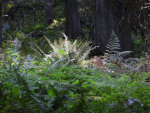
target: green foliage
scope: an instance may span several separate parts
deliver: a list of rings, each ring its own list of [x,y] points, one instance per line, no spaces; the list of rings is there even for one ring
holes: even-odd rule
[[[64,33],[65,39],[58,39],[63,31],[65,26],[64,1],[62,0],[53,0],[53,9],[55,16],[55,20],[51,25],[47,25],[45,21],[45,15],[44,10],[45,4],[44,0],[5,0],[6,10],[3,12],[6,13],[19,4],[20,9],[13,13],[16,20],[5,20],[3,33],[4,37],[3,40],[14,39],[16,38],[22,41],[22,48],[17,52],[14,51],[14,45],[9,41],[3,42],[3,47],[7,48],[0,56],[0,113],[76,113],[150,113],[150,82],[149,84],[150,73],[136,73],[136,68],[132,73],[124,74],[119,74],[118,70],[111,73],[104,73],[101,71],[94,68],[83,68],[78,65],[81,63],[89,63],[87,59],[89,53],[93,48],[89,46],[89,42],[75,41],[70,41]],[[93,24],[92,11],[92,0],[80,0],[79,3],[86,3],[79,6],[79,10],[81,18],[82,28],[84,34],[86,38],[90,36],[93,29],[92,22]],[[104,57],[104,59],[109,57],[110,61],[118,60],[131,52],[120,52],[120,47],[119,40],[114,32],[112,32],[112,37],[107,46],[108,57]],[[37,43],[37,49],[47,57],[43,59],[41,57],[39,60],[35,54],[35,60],[31,61],[33,66],[25,65],[29,63],[26,58],[21,56],[31,53],[32,55],[30,48],[33,43]],[[42,31],[45,33],[48,38],[45,37],[52,50],[51,54],[44,39],[36,35]],[[136,48],[140,53],[142,49],[138,46],[144,47],[142,40],[135,40]],[[128,61],[133,64],[128,67],[130,68],[139,65]],[[32,37],[30,33],[35,32],[36,36]],[[108,60],[104,60],[105,63]],[[148,60],[144,61],[148,63]]]
[[[52,52],[51,53],[47,55],[41,50],[39,46],[36,45],[36,46],[40,52],[46,56],[46,58],[48,58],[53,61],[56,61],[60,59],[64,58],[70,61],[71,59],[75,64],[80,63],[85,60],[88,56],[91,50],[93,50],[95,47],[94,48],[89,45],[91,43],[89,42],[79,42],[76,40],[73,42],[69,41],[67,36],[64,34],[63,34],[65,38],[65,39],[60,38],[59,41],[56,41],[56,40],[53,42],[52,42],[47,38],[45,36],[45,38],[47,41],[49,45],[52,49]]]
[[[120,48],[121,50],[119,40],[114,31],[112,31],[112,35],[109,42],[108,43],[106,47],[107,49],[106,48],[106,53],[110,54],[114,54],[118,52],[119,52]]]
[[[150,108],[150,103],[149,99],[150,95],[150,84],[145,82],[145,77],[139,77],[140,75],[135,74],[134,79],[127,75],[123,74],[116,78],[111,75],[105,74],[97,70],[89,68],[84,69],[80,67],[71,65],[69,66],[57,66],[40,60],[39,63],[35,63],[34,67],[26,69],[22,63],[15,64],[11,61],[0,66],[0,112],[3,113],[8,112],[12,113],[16,112],[19,113],[23,112],[38,113],[48,113],[53,112],[60,113],[64,112],[65,113],[86,113],[90,112],[95,113],[104,113],[102,112],[111,113],[119,113],[123,112],[128,113],[144,113],[149,112]],[[7,55],[11,57],[11,52],[7,51]]]
[[[120,45],[120,44],[119,40],[114,31],[112,31],[112,35],[109,42],[108,43],[106,47],[106,50],[105,55],[109,56],[110,57],[109,60],[112,61],[120,60],[124,57],[130,54],[132,51],[126,51],[120,52],[120,48],[121,50]]]
[[[137,57],[144,55],[145,54],[141,51],[144,51],[144,47],[146,46],[144,40],[143,41],[142,37],[137,37],[139,36],[132,35],[132,36],[134,40],[132,41],[134,41],[135,49]]]

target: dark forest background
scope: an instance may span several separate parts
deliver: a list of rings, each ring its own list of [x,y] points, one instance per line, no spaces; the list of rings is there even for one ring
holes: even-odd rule
[[[15,0],[13,1],[9,0],[6,0],[1,3],[2,12],[3,16],[1,16],[1,22],[3,20],[1,29],[3,29],[3,41],[16,38],[16,34],[19,29],[25,36],[29,34],[33,37],[36,37],[38,39],[45,34],[51,38],[54,39],[60,36],[62,32],[66,32],[65,33],[69,38],[74,39],[80,38],[92,41],[94,45],[101,46],[92,53],[95,55],[103,54],[106,48],[105,48],[111,36],[113,29],[120,41],[121,48],[123,51],[126,50],[134,51],[133,54],[136,55],[142,55],[142,53],[147,52],[149,48],[148,49],[149,33],[149,2],[146,0],[131,0],[133,1],[127,0],[107,0],[103,1],[97,0],[54,0],[35,0],[37,1],[31,0]],[[52,24],[55,19],[57,24],[51,28],[47,27]],[[2,33],[0,33],[0,34],[2,38]]]

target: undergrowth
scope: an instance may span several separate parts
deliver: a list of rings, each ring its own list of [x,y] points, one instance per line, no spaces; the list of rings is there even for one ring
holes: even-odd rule
[[[139,74],[136,74],[132,77],[126,74],[120,74],[116,77],[114,77],[116,73],[104,73],[94,68],[82,68],[77,65],[75,66],[71,64],[65,65],[61,65],[61,61],[52,64],[47,62],[44,60],[40,60],[40,62],[37,60],[33,67],[29,68],[25,68],[23,61],[24,61],[20,56],[16,56],[18,54],[12,54],[11,52],[7,52],[5,61],[10,61],[8,62],[1,62],[0,69],[0,112],[3,113],[9,112],[10,113],[28,113],[26,112],[35,113],[48,113],[52,112],[61,113],[146,113],[150,112],[150,91],[150,86],[149,82],[145,82],[145,77],[143,77]],[[15,55],[18,60],[13,60],[14,55]]]

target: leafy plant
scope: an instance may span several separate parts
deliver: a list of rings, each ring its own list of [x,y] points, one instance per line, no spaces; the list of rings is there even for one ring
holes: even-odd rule
[[[95,56],[92,60],[92,62],[94,65],[95,66],[100,68],[101,69],[102,67],[102,71],[108,72],[112,72],[117,71],[119,72],[123,66],[123,62],[125,61],[123,61],[125,56],[129,55],[132,52],[130,51],[126,51],[120,52],[121,49],[120,46],[119,40],[114,31],[112,31],[112,34],[110,40],[106,46],[106,51],[104,55],[105,56],[99,57]]]
[[[106,51],[105,54],[114,54],[119,52],[121,48],[120,49],[120,45],[119,40],[114,31],[112,31],[112,34],[110,40],[107,45],[106,47]]]
[[[98,70],[90,68],[82,68],[78,66],[62,66],[57,68],[56,64],[52,69],[50,69],[53,64],[48,65],[44,62],[40,60],[40,64],[34,68],[31,68],[27,70],[24,67],[22,63],[17,64],[20,66],[15,66],[10,64],[0,65],[0,112],[16,112],[21,113],[19,112],[44,113],[55,112],[59,113],[66,112],[73,113],[82,112],[84,113],[91,112],[95,113],[100,112],[107,112],[111,113],[118,112],[146,112],[150,109],[149,104],[150,104],[149,97],[150,95],[149,90],[149,84],[145,84],[145,79],[139,75],[135,74],[133,79],[130,78],[129,75],[123,74],[119,77],[115,78]]]
[[[91,50],[92,50],[97,47],[94,47],[90,46],[90,42],[79,42],[76,40],[73,42],[69,41],[67,36],[63,33],[63,35],[65,39],[60,38],[59,41],[57,41],[51,42],[48,38],[44,37],[47,41],[49,45],[52,49],[52,52],[50,54],[46,54],[41,50],[39,46],[36,45],[36,46],[40,52],[46,56],[46,58],[48,58],[53,61],[55,61],[62,58],[66,58],[68,60],[73,60],[73,61],[75,64],[80,63],[85,60],[88,56]]]
[[[112,31],[112,35],[109,42],[108,43],[106,47],[106,50],[105,55],[111,56],[110,57],[110,61],[118,59],[125,57],[125,56],[130,54],[132,52],[130,51],[126,51],[120,52],[120,48],[121,50],[119,40],[114,31]]]

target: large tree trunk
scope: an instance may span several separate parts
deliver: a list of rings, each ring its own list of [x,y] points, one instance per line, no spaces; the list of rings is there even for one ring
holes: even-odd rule
[[[116,8],[113,13],[113,20],[115,24],[114,23],[113,27],[115,30],[118,37],[119,38],[122,51],[133,51],[134,54],[134,48],[133,41],[131,37],[131,26],[128,20],[129,16],[128,11],[126,8],[127,8],[127,4],[124,3],[119,1],[120,0],[116,0],[116,2],[114,2],[114,8]]]
[[[111,4],[110,3],[109,4],[110,0],[94,0],[94,30],[92,40],[95,45],[100,46],[100,47],[95,50],[94,53],[94,54],[98,55],[104,52],[105,51],[105,47],[109,40],[111,36],[112,28],[113,27],[112,24],[113,21],[111,20],[112,18],[112,13],[110,8]]]
[[[2,0],[0,0],[0,47],[2,47]]]
[[[50,24],[53,22],[54,17],[52,5],[52,0],[46,0],[46,8],[45,6],[46,10],[46,21],[49,25]]]
[[[68,37],[76,39],[77,37],[81,35],[81,28],[79,15],[78,11],[77,2],[76,0],[65,0],[65,5],[66,19],[66,27],[65,32]]]
[[[99,48],[94,51],[94,55],[98,55],[104,53],[106,49],[106,46],[111,36],[112,30],[114,30],[118,37],[120,41],[121,48],[123,51],[126,50],[133,51],[133,44],[130,33],[130,25],[127,20],[128,16],[128,14],[125,9],[125,4],[121,2],[118,1],[120,0],[94,0],[94,28],[92,40],[94,44],[100,46]]]

